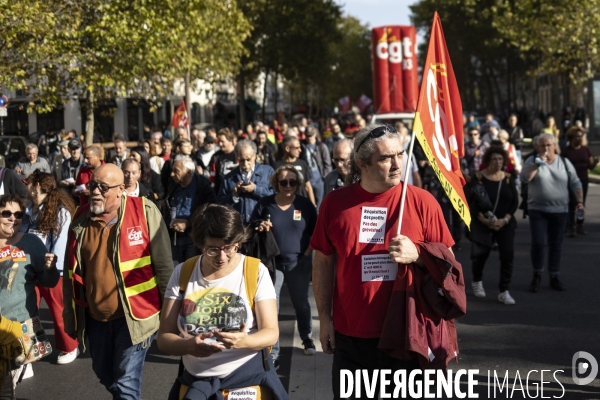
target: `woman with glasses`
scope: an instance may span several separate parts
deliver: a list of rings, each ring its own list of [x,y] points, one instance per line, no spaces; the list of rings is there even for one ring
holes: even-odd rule
[[[49,253],[40,239],[33,234],[18,232],[17,228],[23,218],[26,205],[19,195],[2,195],[0,199],[0,308],[4,318],[22,323],[39,316],[35,289],[36,283],[49,288],[56,286],[60,278],[60,271],[56,268],[57,262],[57,256]],[[30,363],[6,373],[4,379],[5,385],[12,377],[14,386],[20,378],[26,378],[34,375]]]
[[[309,246],[316,222],[317,217],[316,208],[308,198],[297,194],[297,189],[303,185],[303,179],[295,168],[290,165],[285,165],[278,168],[271,178],[271,185],[275,190],[276,194],[262,198],[256,205],[251,217],[252,221],[262,221],[258,227],[259,231],[271,229],[281,253],[275,258],[276,268],[276,275],[275,286],[278,305],[282,284],[286,281],[292,302],[295,310],[299,334],[303,343],[305,355],[314,355],[316,351],[312,338],[312,318],[308,295],[312,266],[312,251]],[[274,347],[272,353],[273,360],[277,361],[279,353],[279,341]]]
[[[28,179],[27,197],[32,203],[27,208],[20,228],[20,232],[30,233],[40,238],[46,247],[47,252],[57,255],[57,267],[61,276],[59,284],[52,288],[46,288],[38,284],[36,289],[46,302],[51,312],[55,328],[55,344],[60,353],[57,360],[57,364],[66,364],[75,360],[79,354],[78,341],[65,333],[62,313],[64,308],[62,286],[63,266],[65,255],[68,232],[72,216],[75,211],[76,206],[71,196],[59,187],[53,175],[36,170]]]
[[[472,219],[470,237],[472,243],[471,254],[473,277],[472,287],[473,293],[476,297],[486,297],[482,282],[484,266],[491,251],[493,243],[497,241],[500,260],[500,278],[498,300],[507,305],[512,305],[516,303],[508,291],[513,269],[514,247],[515,232],[517,224],[514,215],[518,205],[518,195],[513,177],[504,171],[504,167],[508,164],[508,154],[502,147],[492,146],[486,152],[483,157],[482,163],[487,166],[484,170],[473,175],[470,182],[471,188],[468,200]]]
[[[264,365],[262,350],[276,342],[279,332],[274,288],[267,269],[263,264],[258,264],[258,281],[252,303],[247,294],[248,284],[245,280],[246,257],[238,252],[241,245],[249,236],[238,212],[229,207],[213,204],[203,205],[194,216],[191,235],[195,244],[203,253],[193,265],[193,270],[186,273],[185,263],[176,266],[166,290],[157,340],[160,350],[171,355],[182,356],[183,372],[173,387],[169,399],[182,399],[180,385],[193,387],[211,399],[218,390],[258,385],[269,387],[275,399],[289,399],[272,366]],[[182,284],[180,275],[190,277]]]
[[[149,187],[153,194],[153,200],[156,202],[164,197],[164,189],[161,182],[160,175],[154,171],[151,167],[148,153],[143,146],[136,146],[131,149],[130,153],[130,157],[136,160],[141,166],[141,175],[139,181],[145,184]]]

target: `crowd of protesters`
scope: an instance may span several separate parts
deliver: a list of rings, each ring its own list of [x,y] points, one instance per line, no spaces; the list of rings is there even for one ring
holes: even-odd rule
[[[178,398],[181,388],[215,390],[258,385],[251,376],[238,373],[242,365],[265,370],[260,381],[276,394],[284,390],[273,372],[279,365],[277,316],[282,285],[288,286],[305,355],[315,355],[310,307],[308,299],[313,261],[329,273],[316,277],[322,346],[331,354],[336,344],[350,353],[334,355],[338,368],[364,356],[358,348],[376,354],[372,343],[356,339],[365,332],[344,327],[344,320],[337,319],[336,330],[330,330],[332,307],[335,320],[351,302],[341,306],[341,295],[333,285],[356,289],[353,277],[343,280],[351,263],[359,263],[356,251],[339,247],[347,238],[340,235],[362,217],[335,208],[330,192],[350,210],[357,204],[397,204],[395,194],[384,202],[378,193],[388,196],[406,175],[411,206],[432,218],[425,224],[436,228],[424,237],[418,228],[405,236],[391,235],[385,243],[392,261],[434,265],[417,254],[415,243],[425,240],[440,246],[420,251],[441,251],[451,264],[456,261],[448,248],[459,252],[465,227],[451,205],[422,150],[417,144],[410,165],[405,155],[411,140],[411,124],[369,125],[370,118],[358,115],[338,120],[334,118],[314,123],[303,117],[295,123],[249,124],[243,130],[176,128],[172,135],[148,129],[142,141],[129,148],[123,135],[114,134],[111,145],[86,145],[74,132],[47,135],[26,147],[26,155],[13,167],[0,170],[0,244],[24,251],[22,262],[32,264],[35,274],[10,273],[20,263],[4,265],[0,304],[3,324],[0,331],[16,332],[16,324],[38,316],[40,296],[48,303],[55,325],[55,349],[60,352],[57,364],[73,363],[88,340],[94,372],[114,398],[140,398],[144,357],[158,330],[159,348],[169,354],[182,356],[184,370],[169,398]],[[585,235],[584,223],[587,174],[599,161],[586,146],[585,127],[575,122],[562,134],[551,116],[533,138],[534,152],[522,155],[524,134],[514,113],[501,125],[490,113],[481,125],[473,116],[465,117],[465,156],[461,162],[472,219],[470,232],[474,296],[486,297],[482,281],[484,267],[493,247],[498,247],[500,260],[499,302],[509,305],[517,303],[508,291],[512,275],[519,192],[531,226],[532,292],[538,292],[547,263],[551,289],[566,290],[559,276],[563,236]],[[0,369],[4,374],[3,393],[11,399],[16,382],[33,376],[32,363]],[[197,292],[206,290],[215,298],[230,293],[230,312],[202,310]],[[259,287],[239,289],[253,258],[261,260],[256,271]],[[420,359],[410,358],[392,368],[418,368]],[[383,314],[369,334],[385,335]],[[379,154],[388,161],[385,168],[370,163]],[[356,311],[367,321],[375,315],[357,305]],[[334,232],[332,215],[337,215],[344,223]],[[260,350],[272,346],[271,356],[264,360]],[[368,292],[384,304],[390,297]],[[197,358],[209,356],[215,362],[199,363]],[[6,294],[16,285],[23,286],[13,295]],[[208,381],[216,377],[221,380],[217,388]],[[378,361],[368,366],[389,366]],[[336,253],[338,270],[332,270]],[[202,318],[212,318],[209,327]]]

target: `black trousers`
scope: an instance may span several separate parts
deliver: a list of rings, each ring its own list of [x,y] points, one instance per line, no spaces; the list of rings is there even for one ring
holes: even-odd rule
[[[344,335],[336,331],[335,334],[335,350],[333,358],[332,377],[334,400],[340,399],[340,370],[350,370],[353,376],[356,370],[361,369],[365,369],[369,371],[369,376],[372,376],[374,369],[389,369],[393,371],[402,370],[406,370],[407,377],[413,369],[420,369],[419,363],[417,358],[410,360],[402,360],[391,357],[377,348],[380,338],[368,339],[352,337]],[[349,397],[352,399],[379,399],[379,384],[375,392],[375,397],[367,397],[364,383],[361,379],[361,384],[360,397]],[[353,391],[353,395],[357,394]]]
[[[493,241],[497,241],[500,261],[500,274],[499,291],[502,292],[508,290],[512,275],[513,267],[515,230],[508,227],[505,228],[498,231],[492,231]],[[472,265],[473,281],[477,282],[482,280],[483,270],[492,248],[472,241],[471,255]]]

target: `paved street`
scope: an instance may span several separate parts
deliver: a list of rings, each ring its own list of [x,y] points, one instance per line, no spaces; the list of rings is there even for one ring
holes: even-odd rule
[[[473,297],[470,292],[471,279],[468,241],[464,238],[457,258],[463,263],[469,301],[467,315],[458,320],[458,328],[460,352],[459,364],[450,364],[451,369],[479,369],[479,398],[506,398],[561,397],[565,399],[600,399],[600,380],[596,379],[590,386],[576,386],[571,377],[571,360],[576,351],[586,351],[600,360],[600,299],[598,287],[600,280],[600,186],[591,184],[588,199],[587,235],[572,239],[566,238],[563,249],[562,278],[567,288],[566,292],[561,293],[550,290],[546,273],[540,293],[528,293],[528,287],[532,274],[529,256],[530,241],[528,220],[523,220],[519,209],[514,274],[510,292],[517,302],[516,306],[505,306],[496,300],[499,272],[498,252],[493,252],[483,275],[487,298],[482,299]],[[319,352],[316,357],[306,357],[300,350],[300,341],[295,332],[294,314],[287,293],[282,300],[281,325],[282,364],[279,373],[293,400],[330,399],[331,358]],[[85,354],[71,364],[64,366],[55,365],[56,353],[34,365],[35,377],[23,382],[17,389],[18,399],[104,399],[110,397],[97,381],[91,369],[91,359]],[[164,399],[177,373],[178,359],[163,355],[153,346],[146,360],[143,399]],[[488,392],[487,379],[489,369],[492,378],[495,370],[501,381],[505,373],[509,371],[509,386],[512,391],[517,371],[528,396],[524,396],[518,381],[513,394]],[[543,397],[539,391],[540,373],[531,373],[528,387],[525,379],[530,370],[551,370],[544,373],[544,388]],[[52,324],[48,312],[44,309],[41,316],[48,333],[52,333]],[[318,321],[315,310],[314,318],[315,338],[318,338]],[[561,385],[556,382],[552,374],[558,370],[564,371],[555,374]]]

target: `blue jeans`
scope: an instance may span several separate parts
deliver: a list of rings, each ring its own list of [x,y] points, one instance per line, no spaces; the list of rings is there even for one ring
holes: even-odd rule
[[[323,179],[320,175],[317,177],[312,179],[310,182],[313,189],[314,196],[317,203],[317,207],[320,206],[324,196],[324,183]]]
[[[568,212],[562,213],[549,213],[530,209],[528,212],[530,221],[531,239],[531,261],[535,272],[542,272],[544,269],[544,251],[547,244],[548,246],[548,269],[551,277],[558,276],[560,272],[560,266],[562,251],[562,244],[564,237],[568,216]]]
[[[92,367],[101,384],[111,393],[114,399],[126,399],[137,400],[141,398],[141,394],[144,360],[154,335],[147,340],[133,346],[125,317],[106,322],[100,322],[87,315],[86,320],[86,328],[89,344],[89,348],[92,360]]]
[[[312,257],[308,256],[303,256],[296,265],[292,265],[287,267],[278,267],[276,274],[275,288],[276,292],[277,306],[279,311],[279,302],[281,289],[285,279],[293,305],[295,310],[300,338],[303,340],[310,338],[312,333],[312,318],[310,304],[308,300],[308,296],[312,267]],[[280,350],[279,339],[272,349],[271,353],[272,359],[277,359],[279,355]]]

